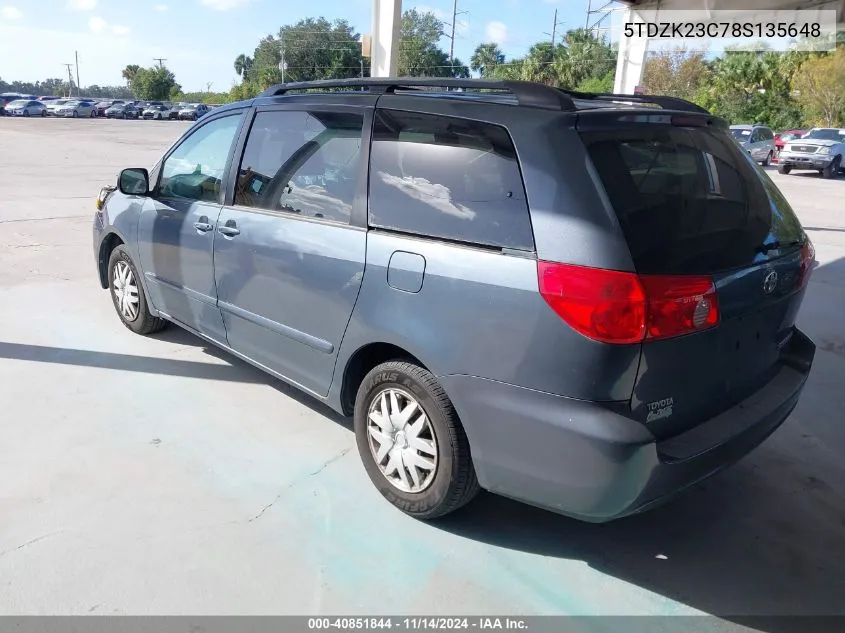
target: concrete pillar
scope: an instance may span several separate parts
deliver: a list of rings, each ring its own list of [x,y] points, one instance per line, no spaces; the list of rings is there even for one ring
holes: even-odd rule
[[[373,0],[372,48],[371,53],[371,77],[393,77],[397,76],[399,44],[401,29],[402,0]]]
[[[620,38],[614,86],[614,93],[623,94],[634,94],[636,86],[641,82],[644,63],[648,46],[648,39],[644,37],[625,37],[624,29]],[[624,23],[643,23],[644,21],[636,12],[629,8],[625,13]]]

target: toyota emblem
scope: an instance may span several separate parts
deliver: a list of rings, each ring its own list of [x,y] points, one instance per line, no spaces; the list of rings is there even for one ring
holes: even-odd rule
[[[768,295],[773,293],[777,287],[778,283],[778,275],[776,271],[770,270],[766,275],[763,281],[762,288],[763,293]]]

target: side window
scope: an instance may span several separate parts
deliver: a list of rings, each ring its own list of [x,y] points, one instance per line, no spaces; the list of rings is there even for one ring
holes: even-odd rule
[[[471,243],[531,250],[534,244],[523,184],[513,144],[506,130],[499,126],[461,119],[407,112],[381,110],[376,113],[371,154],[370,179],[370,224],[374,226]]]
[[[235,193],[235,204],[345,223],[349,222],[359,179],[363,123],[363,115],[348,112],[310,111],[265,111],[257,114],[252,125],[240,166],[238,182]]]
[[[214,120],[197,129],[177,147],[164,163],[157,193],[160,197],[186,199],[198,201],[219,202],[223,177],[228,156],[241,122],[241,114]]]

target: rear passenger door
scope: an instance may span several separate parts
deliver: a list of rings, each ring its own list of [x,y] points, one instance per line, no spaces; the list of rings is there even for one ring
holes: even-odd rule
[[[214,248],[214,265],[219,307],[223,315],[229,347],[307,390],[322,397],[328,393],[338,349],[357,298],[364,271],[366,239],[366,176],[371,110],[363,106],[317,105],[310,107],[279,106],[256,111],[238,170],[234,189],[219,217]]]

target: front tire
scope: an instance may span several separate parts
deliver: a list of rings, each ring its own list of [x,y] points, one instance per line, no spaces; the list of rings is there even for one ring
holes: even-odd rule
[[[452,403],[434,376],[424,368],[409,362],[391,361],[377,366],[366,375],[360,386],[356,397],[354,423],[357,447],[367,473],[374,485],[389,502],[410,516],[423,520],[435,519],[458,509],[473,499],[480,489],[472,462],[469,443]]]
[[[827,179],[834,178],[838,176],[841,165],[841,157],[837,156],[833,160],[830,165],[822,170],[821,173],[822,177]]]
[[[74,110],[72,114],[73,119],[74,118],[78,118],[79,116],[79,115],[78,111]]]
[[[119,245],[113,250],[109,259],[108,270],[109,289],[115,309],[122,323],[129,329],[137,334],[146,335],[156,332],[164,328],[168,322],[151,313],[146,299],[137,268],[132,260],[128,250],[124,245]]]
[[[782,174],[787,175],[791,172],[791,167],[786,165],[780,164],[779,163],[778,169],[778,173]]]
[[[774,154],[770,151],[767,155],[766,159],[763,161],[762,166],[766,167],[770,165],[773,155]]]

